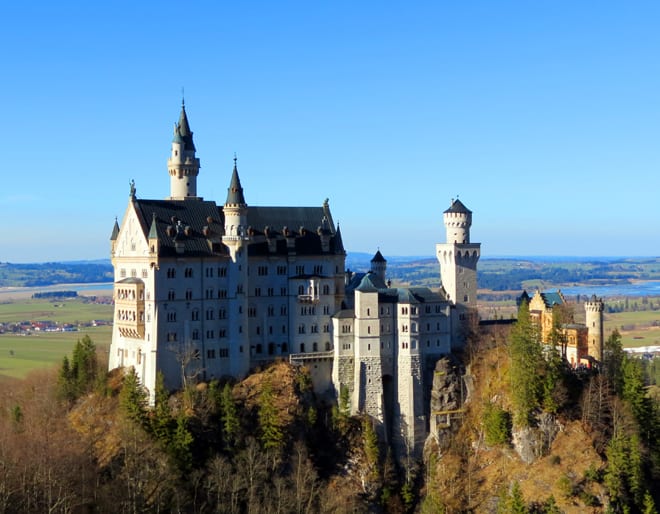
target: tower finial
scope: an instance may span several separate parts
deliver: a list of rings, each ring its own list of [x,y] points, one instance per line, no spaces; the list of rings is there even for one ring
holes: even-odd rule
[[[234,164],[235,169],[237,166],[237,155],[235,151],[234,154],[234,158],[233,156]]]
[[[184,88],[182,85],[181,89],[182,101],[182,108],[185,108],[185,101]]]

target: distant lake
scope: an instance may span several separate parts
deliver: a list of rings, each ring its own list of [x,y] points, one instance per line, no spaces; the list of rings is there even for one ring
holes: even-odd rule
[[[640,282],[605,285],[567,287],[561,287],[562,293],[566,296],[574,296],[578,295],[585,296],[590,296],[595,294],[598,297],[640,296],[660,296],[660,281],[638,281]]]

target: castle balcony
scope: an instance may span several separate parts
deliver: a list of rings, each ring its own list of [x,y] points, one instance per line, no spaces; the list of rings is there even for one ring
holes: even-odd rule
[[[305,361],[322,360],[332,360],[334,357],[334,351],[332,350],[330,351],[302,353],[289,354],[289,363],[300,363]]]
[[[119,281],[114,284],[114,299],[115,303],[114,322],[123,337],[140,339],[144,339],[145,331],[145,321],[144,282],[140,279],[132,277]]]
[[[301,294],[297,296],[298,302],[303,303],[317,303],[320,301],[320,297],[317,295],[303,294]]]

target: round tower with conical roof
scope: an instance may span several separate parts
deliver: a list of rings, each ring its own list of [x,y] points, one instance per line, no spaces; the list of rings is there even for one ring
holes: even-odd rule
[[[585,302],[585,310],[586,314],[585,323],[588,329],[588,355],[597,361],[602,362],[603,355],[604,333],[604,304],[601,298],[592,295],[590,299]]]
[[[440,264],[441,281],[449,301],[453,303],[455,307],[452,318],[452,348],[459,348],[463,346],[464,342],[461,335],[463,333],[462,326],[468,319],[468,311],[477,309],[477,265],[480,255],[480,243],[470,243],[470,229],[472,221],[472,212],[458,199],[452,200],[450,207],[443,214],[444,223],[446,231],[446,243],[436,245],[436,256]]]
[[[250,352],[248,336],[247,298],[248,276],[248,247],[247,220],[248,207],[246,203],[237,168],[237,160],[234,156],[234,166],[226,200],[223,209],[225,223],[222,241],[229,251],[230,259],[227,276],[228,296],[231,305],[228,315],[229,322],[228,337],[231,344],[229,349],[230,365],[230,375],[237,377],[244,377],[248,373],[250,362]]]
[[[197,184],[196,182],[200,167],[200,160],[196,156],[196,150],[193,141],[193,133],[190,129],[185,108],[183,100],[179,121],[175,125],[170,158],[168,160],[168,169],[170,177],[170,200],[176,200],[199,199],[197,195]]]

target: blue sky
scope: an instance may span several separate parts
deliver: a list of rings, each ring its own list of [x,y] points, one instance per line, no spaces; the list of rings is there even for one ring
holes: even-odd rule
[[[5,121],[1,129],[4,168],[0,198],[0,261],[20,262],[107,258],[113,219],[124,214],[131,178],[141,198],[163,198],[170,193],[166,163],[184,86],[187,110],[202,166],[197,192],[222,204],[236,151],[246,200],[251,205],[320,205],[327,197],[348,251],[374,252],[379,247],[384,255],[433,255],[435,242],[444,242],[442,213],[457,194],[473,212],[472,240],[482,243],[482,255],[660,255],[660,30],[660,2],[555,1],[313,2],[64,2],[12,2],[3,8],[3,79],[0,86]]]

